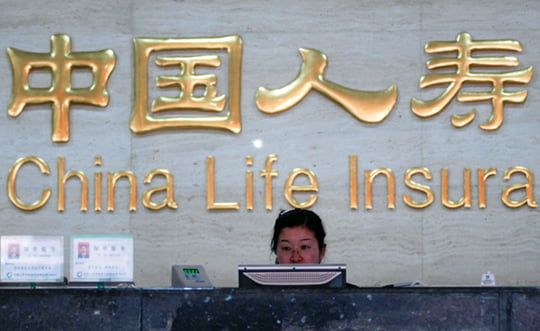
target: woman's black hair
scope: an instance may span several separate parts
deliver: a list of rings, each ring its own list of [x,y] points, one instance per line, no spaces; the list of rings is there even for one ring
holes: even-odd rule
[[[280,212],[275,222],[272,240],[271,241],[271,252],[276,253],[280,233],[284,228],[291,227],[304,226],[312,232],[317,240],[319,247],[319,251],[322,251],[325,246],[324,238],[326,234],[320,217],[312,211],[303,209],[295,208],[296,209],[285,210]]]

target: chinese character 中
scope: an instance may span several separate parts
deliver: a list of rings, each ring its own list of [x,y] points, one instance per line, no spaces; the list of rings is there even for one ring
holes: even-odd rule
[[[52,141],[57,142],[66,142],[70,140],[69,117],[70,104],[87,104],[102,107],[108,106],[109,97],[106,87],[110,75],[115,65],[116,59],[113,50],[105,50],[90,52],[71,52],[71,40],[69,36],[61,34],[51,36],[51,53],[33,53],[11,48],[7,50],[11,62],[13,73],[13,91],[11,103],[8,112],[11,117],[18,117],[28,104],[37,104],[52,103],[53,120]],[[33,70],[49,70],[51,74],[51,86],[47,88],[32,88],[29,84],[29,77]],[[91,86],[84,88],[73,88],[71,76],[74,69],[91,69],[93,77]]]
[[[350,89],[339,85],[325,79],[324,74],[327,64],[327,58],[325,54],[313,49],[300,48],[299,51],[303,60],[299,75],[287,85],[277,89],[268,89],[261,87],[257,90],[256,99],[257,107],[263,112],[272,114],[284,111],[296,105],[313,89],[323,94],[340,105],[358,120],[369,123],[380,123],[389,115],[396,103],[398,91],[397,86],[393,85],[383,91],[363,91]]]
[[[134,40],[135,54],[135,101],[131,117],[131,130],[136,133],[141,133],[164,129],[219,129],[239,133],[241,129],[240,98],[241,84],[242,39],[233,35],[224,37],[206,38],[160,39],[139,38]],[[213,74],[195,74],[196,67],[202,67],[218,68],[221,64],[220,56],[213,54],[206,54],[191,56],[157,56],[155,63],[158,67],[177,67],[181,73],[177,75],[162,75],[157,78],[156,85],[159,89],[174,88],[179,90],[178,97],[167,97],[161,96],[153,99],[149,110],[149,69],[151,55],[164,52],[219,52],[225,51],[228,58],[227,83],[229,92],[225,95],[217,95],[217,77]],[[187,113],[181,116],[153,116],[158,113],[162,113],[168,111],[199,111],[206,114],[200,116]],[[203,89],[202,95],[196,95],[194,91]],[[208,116],[208,112],[216,115]]]
[[[473,51],[511,51],[522,52],[522,46],[518,41],[510,40],[495,40],[473,41],[469,33],[460,33],[455,42],[431,42],[427,44],[425,49],[427,53],[436,53],[457,52],[457,57],[441,57],[427,61],[427,69],[438,69],[452,66],[457,68],[455,73],[438,73],[425,75],[421,78],[419,87],[423,88],[440,84],[449,84],[445,91],[437,98],[426,101],[413,98],[411,102],[411,110],[419,117],[430,117],[442,111],[457,94],[457,100],[463,102],[492,101],[492,113],[488,121],[480,126],[483,130],[497,130],[502,124],[504,117],[504,102],[523,103],[527,96],[527,91],[508,92],[504,90],[504,83],[513,83],[526,84],[531,80],[533,73],[533,67],[521,70],[499,73],[473,72],[472,67],[516,67],[519,63],[518,59],[512,56],[491,56],[477,57],[473,56]],[[464,83],[488,83],[492,85],[491,92],[458,92]],[[462,115],[453,115],[451,122],[456,127],[463,127],[471,123],[477,114],[474,108],[470,113]]]

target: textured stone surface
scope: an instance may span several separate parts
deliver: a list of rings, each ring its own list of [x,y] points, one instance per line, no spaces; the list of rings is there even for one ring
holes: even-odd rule
[[[0,325],[7,330],[72,330],[84,328],[107,330],[184,330],[188,329],[207,330],[334,330],[446,330],[450,329],[471,330],[536,330],[539,324],[538,317],[540,310],[540,289],[536,288],[355,288],[329,290],[321,289],[226,289],[200,290],[164,289],[68,289],[0,290]]]
[[[210,292],[160,293],[146,293],[142,303],[146,311],[156,311],[145,316],[145,329],[151,329],[165,325],[163,319],[160,324],[152,318],[168,316],[175,316],[172,325],[175,330],[204,326],[205,329],[258,329],[293,330],[297,329],[322,330],[349,329],[449,329],[498,329],[498,296],[496,292],[448,291],[371,290],[343,290],[339,291],[325,290],[318,291],[304,290],[257,290],[247,291],[241,290],[221,291],[215,294]],[[173,307],[177,307],[175,313],[167,310]],[[224,309],[215,309],[220,305]]]
[[[141,309],[140,311],[141,301],[140,292],[136,290],[66,290],[62,289],[46,290],[0,290],[0,324],[4,330],[75,330],[79,329],[124,330],[136,330],[140,328]]]
[[[537,291],[530,292],[526,291],[510,291],[506,294],[508,299],[503,301],[506,303],[506,311],[508,312],[507,323],[508,329],[514,330],[529,329],[537,328],[540,324],[540,316],[539,312],[540,302],[540,293]]]

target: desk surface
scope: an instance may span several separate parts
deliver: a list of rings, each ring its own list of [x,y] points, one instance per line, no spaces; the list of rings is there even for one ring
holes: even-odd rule
[[[268,330],[297,329],[416,329],[448,329],[533,330],[540,326],[540,288],[518,287],[446,287],[442,288],[424,287],[406,288],[284,289],[273,288],[253,289],[222,288],[218,289],[152,289],[130,288],[82,289],[67,288],[41,289],[0,289],[0,325],[10,330],[27,329],[61,329],[68,330],[94,326],[104,329],[146,330],[187,329],[193,327],[199,329],[262,329]]]

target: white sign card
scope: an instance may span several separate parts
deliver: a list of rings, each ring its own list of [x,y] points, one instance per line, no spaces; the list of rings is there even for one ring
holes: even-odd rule
[[[133,282],[133,238],[129,235],[88,235],[84,236],[71,236],[71,258],[70,281],[75,282]]]
[[[1,254],[0,258],[1,264],[1,282],[63,282],[64,276],[64,236],[0,236],[0,242]]]
[[[488,271],[487,273],[482,274],[481,281],[481,286],[496,286],[495,276],[492,272]]]

